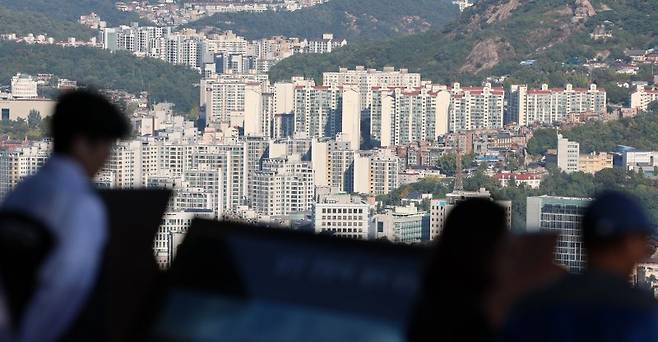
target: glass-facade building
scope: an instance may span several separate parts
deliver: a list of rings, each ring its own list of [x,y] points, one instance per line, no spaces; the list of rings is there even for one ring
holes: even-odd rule
[[[527,211],[526,218],[527,230],[531,232],[545,232],[558,233],[559,237],[555,252],[555,256],[556,262],[563,265],[573,272],[578,272],[584,269],[586,261],[582,245],[582,240],[580,231],[583,212],[592,199],[586,198],[556,197],[552,196],[527,197]]]

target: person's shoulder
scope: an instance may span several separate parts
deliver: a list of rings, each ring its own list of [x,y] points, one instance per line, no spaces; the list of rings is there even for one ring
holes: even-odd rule
[[[542,311],[549,309],[573,309],[594,308],[604,310],[609,309],[619,311],[658,313],[658,303],[651,293],[645,290],[631,286],[629,282],[622,280],[594,277],[587,275],[581,275],[569,274],[557,281],[541,289],[527,295],[515,306],[515,310],[523,312]]]

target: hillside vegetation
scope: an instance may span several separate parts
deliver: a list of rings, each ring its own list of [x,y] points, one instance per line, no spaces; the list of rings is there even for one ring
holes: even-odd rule
[[[331,32],[338,38],[345,38],[352,41],[379,40],[441,28],[447,23],[457,18],[459,10],[448,0],[333,0],[323,4],[291,12],[243,13],[218,14],[195,22],[189,25],[196,28],[212,27],[222,30],[231,30],[250,39],[256,39],[278,35],[319,39],[323,33]]]
[[[643,150],[658,150],[658,108],[642,113],[633,118],[628,118],[607,122],[591,122],[576,126],[559,132],[566,138],[580,143],[580,153],[601,152],[613,151],[619,145],[631,146]],[[542,154],[548,149],[553,149],[557,147],[557,135],[555,129],[541,129],[536,131],[528,143],[528,152],[535,155]]]
[[[100,88],[106,88],[122,90],[132,93],[137,93],[141,91],[149,91],[152,101],[169,101],[176,104],[176,109],[182,112],[188,112],[198,105],[198,87],[193,86],[199,82],[200,75],[194,71],[185,67],[172,65],[155,59],[139,59],[126,52],[111,53],[105,50],[83,47],[69,48],[47,45],[36,46],[4,42],[0,44],[0,84],[8,84],[12,76],[19,72],[28,74],[51,73],[59,77],[75,80],[83,84]]]
[[[604,61],[611,61],[622,56],[625,49],[648,48],[658,45],[658,27],[655,15],[658,11],[658,1],[652,0],[485,0],[466,10],[457,23],[441,31],[434,30],[401,38],[396,38],[383,42],[352,45],[328,55],[294,56],[273,67],[270,74],[273,79],[284,79],[297,74],[319,79],[322,72],[336,69],[340,66],[352,67],[362,65],[373,68],[380,68],[387,65],[406,68],[422,73],[424,77],[439,82],[447,82],[459,80],[465,83],[476,83],[491,75],[511,75],[510,81],[534,84],[549,83],[553,86],[561,86],[567,81],[579,85],[592,81],[605,85],[611,84],[620,77],[607,71],[589,73],[579,66],[585,59],[597,57]],[[590,38],[590,33],[601,23],[614,34],[612,39],[595,41]],[[518,62],[529,59],[538,60],[533,66],[521,67]],[[620,100],[621,96],[612,99]]]
[[[138,20],[138,17],[134,14],[122,12],[115,8],[115,0],[0,0],[0,5],[13,10],[28,11],[39,13],[55,19],[72,21],[77,22],[80,16],[94,12],[111,25],[123,24]]]
[[[0,33],[15,33],[21,36],[31,33],[38,34],[45,34],[58,40],[63,40],[69,37],[75,37],[79,39],[87,40],[96,35],[96,32],[82,25],[73,22],[54,19],[42,14],[33,12],[11,10],[4,7],[0,6]]]

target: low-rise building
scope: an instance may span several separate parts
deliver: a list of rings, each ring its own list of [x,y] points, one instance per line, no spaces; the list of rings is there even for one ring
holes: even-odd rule
[[[609,153],[604,152],[596,153],[598,152],[593,152],[589,154],[581,154],[579,158],[579,171],[585,173],[594,174],[604,169],[613,168],[613,155]]]
[[[646,111],[652,102],[658,101],[658,88],[654,87],[652,88],[648,88],[644,86],[638,85],[636,91],[631,94],[630,105],[631,108]]]
[[[499,181],[502,187],[506,187],[511,184],[515,184],[517,186],[526,186],[527,188],[536,189],[540,187],[543,175],[539,173],[523,172],[502,172],[497,174],[493,177]]]
[[[423,241],[423,231],[429,229],[430,221],[430,216],[427,212],[419,211],[413,203],[411,203],[405,207],[397,206],[385,213],[376,215],[373,220],[375,228],[375,238],[379,239],[383,238],[393,242],[408,243],[417,243]]]
[[[363,201],[357,196],[352,196],[348,194],[339,194],[337,195],[331,195],[321,196],[314,209],[314,225],[316,233],[328,233],[336,236],[366,240],[369,236],[369,218],[370,214],[369,205]]]

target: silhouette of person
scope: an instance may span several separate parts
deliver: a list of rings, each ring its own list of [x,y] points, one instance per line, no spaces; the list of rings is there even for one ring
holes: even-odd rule
[[[126,136],[131,132],[128,120],[118,109],[100,94],[90,91],[74,91],[62,95],[58,100],[50,127],[53,144],[53,154],[37,173],[21,182],[5,199],[2,209],[23,213],[43,223],[55,238],[55,245],[38,271],[38,285],[28,306],[20,319],[21,325],[16,337],[17,341],[56,341],[70,326],[78,314],[95,282],[107,236],[106,228],[107,224],[105,208],[95,191],[92,180],[105,163],[116,140]]]
[[[606,192],[597,197],[585,211],[582,222],[582,240],[588,258],[586,270],[581,274],[571,274],[528,296],[515,306],[504,329],[502,339],[506,341],[658,341],[658,308],[652,294],[630,286],[630,275],[637,264],[653,254],[650,238],[654,233],[654,227],[646,213],[635,199],[618,192]]]
[[[410,323],[408,341],[486,341],[492,337],[492,328],[487,315],[485,306],[494,280],[494,260],[500,243],[507,234],[506,213],[502,207],[487,199],[469,199],[457,204],[448,215],[445,226],[438,239],[428,268],[424,286],[420,294],[416,312]]]

